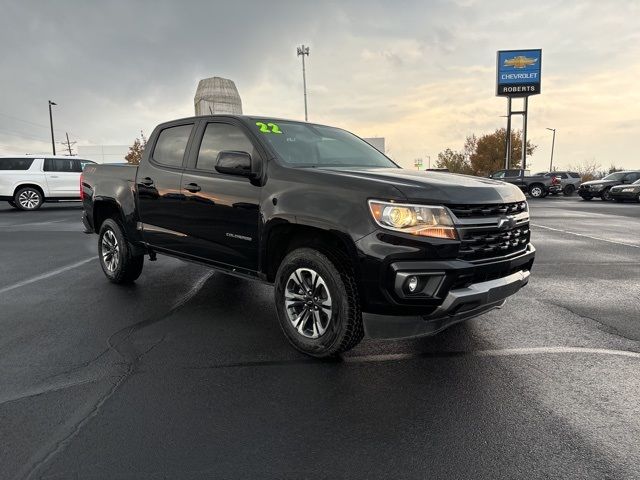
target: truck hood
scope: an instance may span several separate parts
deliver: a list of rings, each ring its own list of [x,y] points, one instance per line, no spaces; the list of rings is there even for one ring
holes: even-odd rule
[[[318,169],[339,176],[343,176],[364,180],[368,180],[373,183],[392,185],[398,189],[408,200],[422,203],[429,202],[451,204],[508,203],[524,201],[525,197],[518,187],[504,182],[480,177],[429,171],[412,171],[407,169],[393,168],[332,168]],[[376,192],[375,188],[371,188],[371,196],[375,197]]]

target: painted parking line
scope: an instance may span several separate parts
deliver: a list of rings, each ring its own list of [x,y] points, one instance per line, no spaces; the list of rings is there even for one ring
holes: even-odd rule
[[[546,226],[538,224],[532,223],[532,226],[554,231],[591,239],[620,245],[626,246],[634,248],[640,248],[640,245],[632,244],[593,236],[556,228]]]
[[[19,282],[2,288],[0,288],[0,295],[8,292],[25,286],[60,274],[79,267],[88,263],[93,260],[98,258],[94,256],[72,264],[50,271],[28,279]]]

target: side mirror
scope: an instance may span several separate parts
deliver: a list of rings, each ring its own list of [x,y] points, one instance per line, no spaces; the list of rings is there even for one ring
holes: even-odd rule
[[[252,160],[250,154],[246,152],[236,151],[222,151],[217,154],[215,169],[220,173],[241,176],[249,178],[255,178],[257,174],[252,167]]]

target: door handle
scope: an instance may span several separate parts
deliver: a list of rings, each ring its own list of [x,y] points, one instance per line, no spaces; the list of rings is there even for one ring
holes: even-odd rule
[[[143,185],[149,187],[153,185],[154,183],[154,181],[149,177],[145,177],[139,182]]]
[[[56,175],[51,175],[50,178],[60,178]]]
[[[189,183],[184,186],[184,189],[190,192],[195,193],[201,191],[201,187],[198,185],[194,183]]]

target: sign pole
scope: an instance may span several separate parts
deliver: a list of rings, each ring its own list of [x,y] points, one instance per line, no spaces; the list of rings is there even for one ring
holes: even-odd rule
[[[524,97],[523,114],[523,123],[522,146],[522,169],[526,171],[526,159],[527,151],[526,153],[527,139],[527,130],[528,108],[528,96]]]
[[[511,151],[512,147],[511,142],[511,128],[512,106],[512,98],[508,96],[507,113],[507,127],[506,131],[505,162],[505,169],[509,169],[511,161]]]

